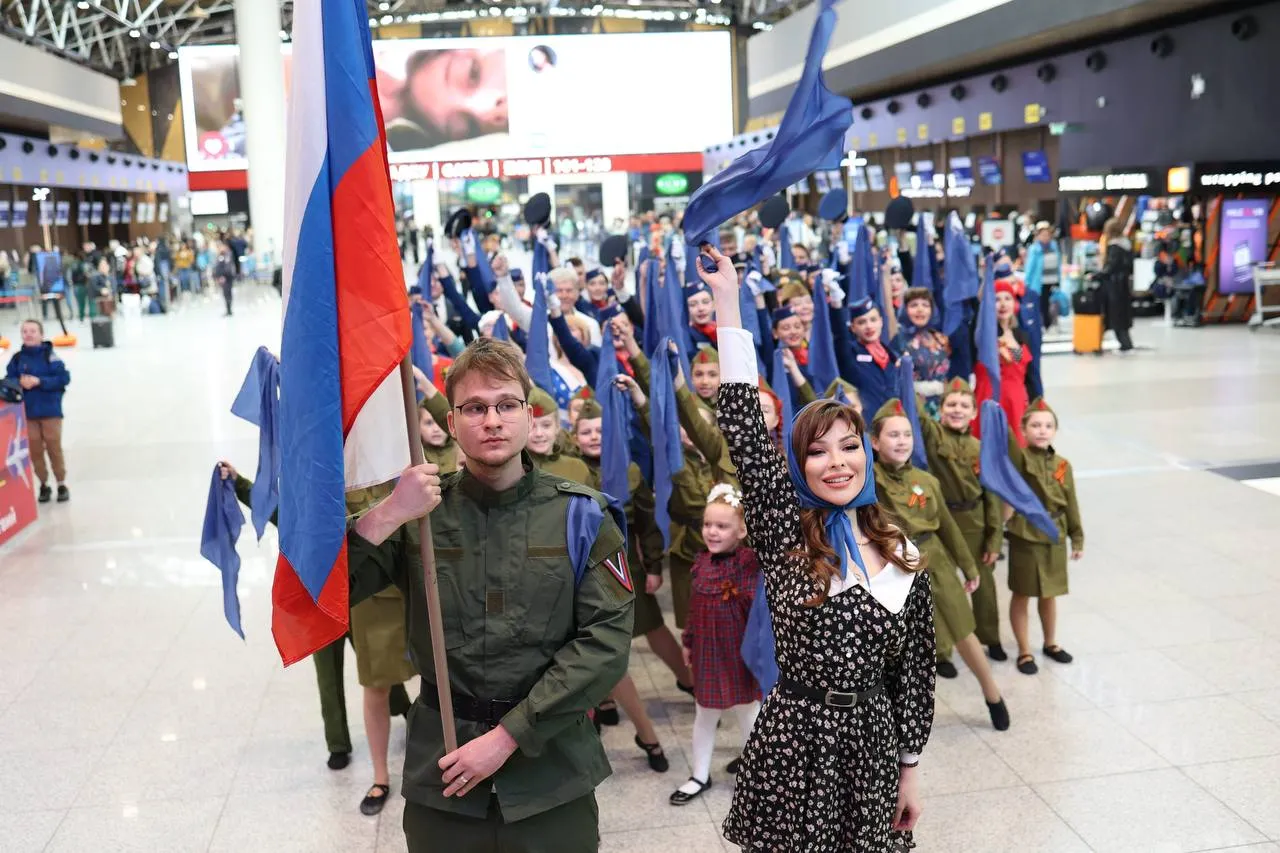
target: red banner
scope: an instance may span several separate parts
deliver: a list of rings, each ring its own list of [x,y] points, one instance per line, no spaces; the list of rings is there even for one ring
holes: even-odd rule
[[[24,407],[20,404],[0,403],[0,449],[5,453],[0,465],[0,544],[3,544],[36,519],[35,481],[31,465]]]

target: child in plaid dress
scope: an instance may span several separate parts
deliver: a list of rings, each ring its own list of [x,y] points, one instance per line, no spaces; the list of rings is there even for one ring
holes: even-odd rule
[[[692,567],[692,593],[688,622],[683,634],[684,656],[695,677],[695,719],[693,728],[692,777],[669,797],[673,805],[686,805],[711,786],[710,770],[717,728],[723,711],[732,708],[737,714],[744,744],[754,725],[760,706],[760,689],[741,657],[741,647],[759,576],[759,568],[755,553],[741,542],[747,537],[740,493],[727,483],[712,488],[704,512],[702,534],[707,548],[698,555]]]

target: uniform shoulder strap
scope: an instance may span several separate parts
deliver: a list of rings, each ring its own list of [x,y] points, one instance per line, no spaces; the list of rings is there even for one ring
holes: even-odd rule
[[[621,508],[601,493],[571,481],[559,481],[556,490],[568,497],[569,503],[566,515],[566,541],[574,571],[575,587],[580,584],[588,569],[605,559],[614,557],[626,549],[625,514]],[[612,516],[618,531],[617,535],[601,536],[606,512]]]

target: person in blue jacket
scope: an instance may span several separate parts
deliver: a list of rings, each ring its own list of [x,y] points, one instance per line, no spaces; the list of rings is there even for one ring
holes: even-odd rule
[[[898,352],[880,341],[883,319],[871,296],[853,302],[845,309],[831,308],[831,322],[837,361],[841,376],[858,388],[864,412],[875,412],[885,401],[896,396],[896,366],[900,356]]]
[[[66,483],[66,470],[61,440],[63,419],[62,398],[71,377],[65,364],[54,351],[52,343],[44,340],[43,325],[32,318],[21,325],[22,346],[9,361],[6,372],[7,378],[18,383],[23,390],[30,454],[35,473],[40,482],[39,501],[46,504],[53,496],[48,482],[50,465],[57,482],[57,499],[59,503],[69,501],[70,495]]]

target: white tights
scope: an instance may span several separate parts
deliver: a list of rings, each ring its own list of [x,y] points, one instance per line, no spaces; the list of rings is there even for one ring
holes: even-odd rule
[[[717,726],[724,711],[696,705],[693,729],[692,760],[692,777],[703,782],[709,781],[716,736]],[[741,737],[744,745],[753,727],[760,709],[760,702],[737,705],[732,708],[738,719]],[[688,793],[697,793],[697,787],[688,781],[681,789],[689,788]]]

